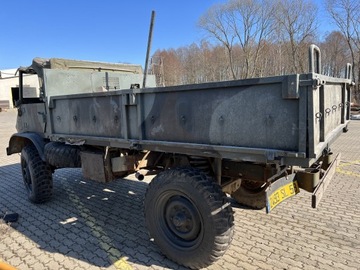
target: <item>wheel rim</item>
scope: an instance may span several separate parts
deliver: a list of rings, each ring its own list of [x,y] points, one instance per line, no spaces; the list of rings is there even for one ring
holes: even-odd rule
[[[159,227],[172,245],[175,245],[177,248],[190,249],[194,248],[201,242],[203,234],[203,224],[201,216],[197,208],[186,195],[173,191],[167,191],[161,196],[159,198],[157,206],[157,215],[156,219],[159,223]]]
[[[23,159],[21,163],[22,167],[22,171],[24,183],[27,190],[27,191],[31,193],[32,191],[32,184],[30,172],[29,167],[26,161]]]

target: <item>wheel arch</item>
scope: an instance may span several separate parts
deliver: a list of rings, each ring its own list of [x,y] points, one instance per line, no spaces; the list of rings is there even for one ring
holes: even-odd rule
[[[12,135],[9,141],[9,145],[6,150],[7,151],[7,155],[10,155],[16,153],[20,153],[24,147],[30,143],[34,145],[36,148],[42,160],[45,161],[44,148],[44,147],[46,143],[43,137],[40,135],[36,133],[17,133]]]

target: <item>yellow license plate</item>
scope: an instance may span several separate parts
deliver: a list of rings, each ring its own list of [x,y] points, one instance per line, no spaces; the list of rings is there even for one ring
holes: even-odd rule
[[[288,183],[280,187],[270,194],[267,198],[267,212],[269,212],[279,204],[286,199],[291,197],[297,194],[299,191],[298,185],[296,181],[295,181]]]

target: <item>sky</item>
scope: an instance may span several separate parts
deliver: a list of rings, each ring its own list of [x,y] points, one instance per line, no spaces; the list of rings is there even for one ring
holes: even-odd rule
[[[156,12],[151,53],[152,54],[158,49],[177,48],[200,42],[207,35],[196,26],[200,17],[214,4],[226,2],[226,0],[133,0],[103,0],[99,1],[83,0],[7,0],[0,2],[0,70],[30,65],[33,58],[37,57],[50,58],[54,57],[84,60],[131,63],[144,65],[145,61],[148,36],[152,10]]]

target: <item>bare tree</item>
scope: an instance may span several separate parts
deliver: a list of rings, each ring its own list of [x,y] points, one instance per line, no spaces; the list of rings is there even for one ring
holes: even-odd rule
[[[166,86],[182,84],[182,74],[183,76],[182,64],[179,58],[177,52],[173,49],[169,50],[157,50],[154,54],[152,58],[152,65],[153,69],[152,72],[156,75],[158,83],[160,80],[162,85]]]
[[[233,79],[236,79],[236,75],[233,66],[233,45],[235,36],[230,27],[229,20],[229,9],[227,4],[219,4],[211,7],[204,15],[200,17],[199,22],[199,27],[205,30],[209,34],[211,38],[213,38],[222,44],[226,50],[228,57],[229,61],[229,65],[232,75]]]
[[[285,45],[286,51],[285,51],[287,58],[290,62],[290,72],[294,73],[305,72],[306,70],[303,60],[307,52],[309,42],[314,36],[317,25],[317,6],[310,0],[299,0],[295,1],[291,0],[278,0],[276,11],[274,14],[278,25],[279,43]]]
[[[221,43],[227,50],[229,58],[229,64],[232,74],[233,79],[254,77],[256,74],[257,65],[261,51],[265,43],[266,38],[270,35],[273,29],[273,16],[274,8],[273,1],[267,0],[230,0],[229,2],[211,7],[199,20],[199,26],[207,32],[213,38]],[[242,60],[234,61],[236,48],[241,49],[240,54]]]
[[[272,32],[274,28],[274,24],[273,15],[275,6],[273,5],[273,1],[265,0],[233,0],[229,2],[229,20],[230,26],[234,34],[237,38],[237,42],[242,50],[244,61],[244,72],[241,76],[241,78],[247,78],[256,76],[256,70],[258,67],[258,62],[260,54],[266,42],[265,42]]]
[[[360,0],[326,0],[326,6],[329,13],[332,19],[345,37],[349,48],[351,53],[353,68],[353,77],[357,85],[356,89],[357,89],[356,93],[358,101],[360,98],[360,86],[359,82],[360,74],[360,11]]]
[[[323,72],[325,75],[337,77],[344,77],[344,68],[351,59],[350,51],[347,45],[346,37],[339,31],[334,31],[326,36],[325,41],[321,43],[322,53],[322,62]]]

